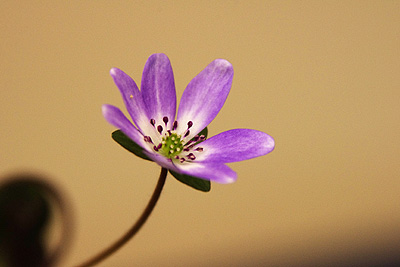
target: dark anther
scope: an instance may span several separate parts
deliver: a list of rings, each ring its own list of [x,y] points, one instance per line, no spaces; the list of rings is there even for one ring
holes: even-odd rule
[[[182,163],[186,160],[183,158],[178,159],[180,160],[180,163]]]
[[[195,160],[196,158],[194,154],[192,153],[190,153],[187,157],[191,160]]]
[[[152,148],[156,151],[158,151],[160,149],[156,146],[155,146]]]
[[[186,124],[188,125],[188,129],[192,127],[193,126],[193,122],[191,121],[190,121]]]
[[[150,122],[154,127],[155,125],[155,119],[151,119]]]
[[[183,150],[183,151],[188,152],[190,149],[191,148],[185,147]]]
[[[170,130],[166,131],[168,132],[169,136],[171,136],[171,131]]]
[[[169,118],[165,116],[164,118],[163,116],[163,120],[165,124],[166,126],[169,120],[167,119]]]
[[[178,125],[178,122],[176,121],[174,121],[172,130],[176,130]]]
[[[196,135],[194,138],[194,142],[197,142],[199,139],[200,138],[199,135]]]
[[[144,141],[146,142],[153,143],[151,137],[149,136],[144,136]]]
[[[185,137],[187,137],[190,133],[190,131],[188,129],[184,136]]]
[[[177,155],[173,158],[177,159],[181,158]]]
[[[185,144],[185,147],[187,147],[193,143],[193,140],[191,140]]]
[[[157,128],[158,132],[161,134],[163,130],[163,128],[160,124]]]
[[[203,151],[203,148],[202,147],[198,147],[194,150],[201,152]]]
[[[157,150],[161,148],[162,147],[162,143],[161,143],[157,146]]]
[[[189,150],[192,149],[195,145],[195,144],[191,144],[191,145],[185,147],[188,148]]]
[[[204,141],[206,139],[204,135],[202,135],[199,137],[200,141]]]

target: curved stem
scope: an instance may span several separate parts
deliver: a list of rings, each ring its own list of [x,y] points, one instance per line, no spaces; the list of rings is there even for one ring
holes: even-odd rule
[[[106,258],[112,254],[116,251],[126,243],[139,231],[146,221],[150,215],[156,204],[159,198],[165,182],[167,175],[167,169],[162,168],[158,182],[151,198],[148,204],[140,217],[132,227],[119,239],[113,244],[95,256],[91,258],[83,263],[76,266],[81,267],[92,266],[98,263]]]

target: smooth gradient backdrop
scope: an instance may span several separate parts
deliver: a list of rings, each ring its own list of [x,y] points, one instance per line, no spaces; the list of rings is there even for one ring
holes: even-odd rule
[[[139,215],[149,199],[157,181],[160,169],[156,164],[139,159],[118,146],[109,136],[114,129],[101,115],[101,104],[108,103],[124,108],[118,90],[109,74],[110,67],[118,67],[133,77],[139,85],[145,62],[151,54],[163,52],[170,58],[174,72],[178,99],[191,79],[215,58],[224,58],[231,62],[235,71],[232,89],[223,109],[209,127],[210,136],[234,128],[250,128],[264,131],[276,139],[276,149],[268,156],[230,165],[238,174],[238,182],[228,185],[213,184],[210,194],[195,191],[169,176],[159,202],[148,222],[135,238],[100,266],[281,266],[367,264],[395,260],[400,246],[400,1],[102,1],[4,1],[0,2],[0,127],[0,178],[22,170],[46,175],[61,188],[71,202],[75,218],[73,245],[64,256],[61,266],[71,266],[88,258],[111,243],[128,229]]]

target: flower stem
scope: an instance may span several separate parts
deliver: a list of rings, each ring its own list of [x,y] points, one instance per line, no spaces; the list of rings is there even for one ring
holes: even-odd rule
[[[95,256],[91,258],[83,263],[76,266],[81,267],[92,266],[100,262],[112,254],[120,248],[126,243],[139,231],[146,221],[150,215],[156,204],[159,198],[165,182],[167,175],[167,169],[162,168],[158,182],[151,198],[148,204],[142,214],[133,226],[119,239],[109,247],[104,250]]]

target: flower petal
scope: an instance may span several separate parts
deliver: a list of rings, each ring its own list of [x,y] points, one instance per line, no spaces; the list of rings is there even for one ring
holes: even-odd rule
[[[176,172],[180,172],[178,168],[173,164],[171,160],[159,154],[152,152],[144,151],[144,154],[150,158],[152,160],[161,166],[168,169]]]
[[[275,145],[274,140],[272,137],[265,133],[260,131],[248,129],[235,129],[226,131],[210,138],[194,147],[193,148],[194,152],[198,146],[204,149],[200,152],[195,152],[196,162],[207,162],[226,163],[240,161],[249,159],[267,154],[273,150]]]
[[[140,133],[126,117],[117,107],[110,105],[106,104],[102,106],[102,111],[103,115],[108,122],[118,128],[126,135],[133,140],[133,141],[146,150],[151,151],[150,147],[146,144],[144,140],[144,136]]]
[[[237,174],[230,168],[226,164],[210,163],[184,163],[175,166],[179,168],[179,172],[185,174],[212,181],[220,183],[231,183],[235,182],[237,178]]]
[[[187,122],[192,121],[193,125],[190,129],[190,134],[187,139],[190,139],[208,125],[216,116],[222,107],[229,93],[231,87],[233,76],[233,67],[229,62],[223,59],[217,59],[211,63],[193,79],[191,81],[186,88],[182,96],[177,116],[178,126],[177,133],[183,133],[187,128]]]
[[[115,83],[119,89],[128,112],[132,119],[135,124],[143,134],[150,131],[153,131],[153,129],[149,129],[150,125],[149,120],[147,116],[145,107],[142,98],[141,94],[134,80],[121,70],[117,68],[113,68],[110,70],[110,74],[114,80]]]
[[[147,114],[149,119],[155,119],[157,125],[164,125],[163,118],[168,116],[169,122],[168,129],[171,129],[175,118],[176,108],[176,96],[173,72],[169,59],[165,54],[152,54],[147,61],[145,65],[142,77],[141,90],[143,100],[147,109]]]

